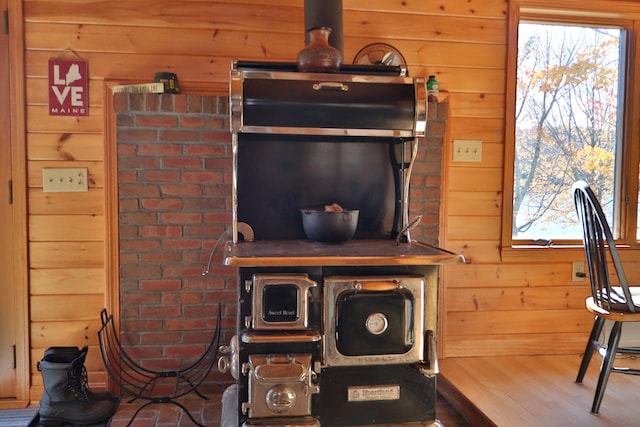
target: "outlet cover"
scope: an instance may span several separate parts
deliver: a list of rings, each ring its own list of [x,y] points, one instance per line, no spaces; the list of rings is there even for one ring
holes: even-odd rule
[[[84,192],[88,191],[88,173],[87,168],[42,168],[43,184],[43,192]]]
[[[582,261],[574,261],[572,264],[572,281],[575,282],[582,282],[586,276],[585,271],[585,263]]]
[[[453,140],[453,162],[482,162],[482,141],[478,140]]]

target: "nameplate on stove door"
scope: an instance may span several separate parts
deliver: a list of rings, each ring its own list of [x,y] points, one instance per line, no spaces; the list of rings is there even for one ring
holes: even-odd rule
[[[371,401],[400,400],[400,385],[382,385],[380,386],[366,386],[348,387],[348,402]]]

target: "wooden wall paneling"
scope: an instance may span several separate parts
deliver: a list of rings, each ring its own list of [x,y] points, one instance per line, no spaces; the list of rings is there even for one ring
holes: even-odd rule
[[[83,320],[90,320],[99,319],[99,314],[104,306],[104,298],[102,295],[90,294],[84,295],[35,295],[30,297],[32,312],[32,322],[68,321]]]
[[[105,270],[102,268],[71,268],[50,268],[32,269],[30,272],[30,291],[31,295],[45,295],[58,294],[62,295],[71,294],[104,294],[105,290]]]
[[[13,275],[15,312],[14,324],[15,336],[15,367],[16,377],[15,398],[0,402],[0,407],[24,407],[30,399],[29,364],[29,338],[28,329],[29,323],[28,280],[27,217],[28,213],[27,200],[25,161],[26,157],[25,128],[25,103],[24,86],[25,74],[24,67],[23,8],[22,0],[9,0],[5,3],[6,9],[8,43],[10,88],[4,95],[8,97],[11,107],[9,128],[4,130],[11,140],[12,208],[14,234],[11,238],[11,247],[2,249],[12,254],[15,267]]]
[[[91,189],[87,192],[75,193],[60,193],[44,192],[40,189],[32,189],[28,191],[28,197],[30,214],[40,214],[44,215],[53,214],[77,214],[102,215],[104,211],[104,193],[103,189]]]
[[[500,216],[502,203],[502,191],[489,192],[455,191],[448,192],[447,207],[447,211],[448,215],[453,215],[464,216],[472,213],[476,215],[487,216]],[[483,144],[483,155],[484,153],[484,148],[489,144]]]
[[[447,317],[447,337],[453,337],[461,335],[468,336],[519,334],[530,333],[534,334],[545,333],[549,334],[558,333],[575,333],[583,337],[583,344],[593,323],[593,317],[586,314],[584,309],[570,310],[565,309],[547,310],[520,310],[448,312]]]
[[[571,264],[565,262],[546,263],[543,268],[532,268],[531,264],[524,263],[516,264],[506,264],[488,263],[475,265],[471,267],[467,265],[445,266],[448,288],[481,288],[494,287],[498,288],[515,287],[526,289],[537,287],[547,287],[580,286],[587,292],[589,288],[588,281],[576,282],[571,282]]]
[[[27,155],[28,160],[48,160],[83,161],[97,161],[101,162],[104,160],[103,145],[103,136],[99,134],[59,133],[29,133],[27,136],[27,146],[28,150]]]
[[[45,321],[34,321],[31,325],[32,347],[35,349],[46,350],[52,341],[61,346],[81,346],[85,345],[93,347],[98,347],[97,332],[101,325],[100,320],[96,315],[94,319],[76,320],[57,320],[53,321],[49,319]],[[36,361],[42,358],[42,353]]]
[[[526,288],[518,287],[506,288],[490,287],[486,288],[478,287],[471,292],[466,288],[448,288],[447,293],[446,307],[447,312],[488,311],[515,310],[584,310],[586,296],[590,293],[586,287],[576,286],[565,286],[563,287],[530,287]]]
[[[42,241],[46,242],[57,241],[104,241],[104,216],[100,215],[31,215],[29,218],[29,238],[31,242]]]
[[[458,139],[476,139],[491,142],[504,142],[504,136],[503,119],[499,118],[472,117],[455,116],[455,126],[451,126],[451,140]],[[483,165],[486,160],[483,155]]]
[[[42,268],[92,268],[104,266],[104,244],[101,240],[97,242],[93,241],[81,242],[65,241],[67,242],[30,242],[29,246],[30,262],[31,269]]]
[[[448,191],[498,192],[502,190],[502,178],[501,169],[497,168],[471,167],[452,165],[449,169],[449,186]]]
[[[471,211],[468,215],[462,216],[449,215],[447,218],[449,234],[448,232],[449,240],[489,240],[499,238],[500,234],[501,216],[488,216],[472,215],[476,212]]]
[[[474,265],[472,266],[468,264],[500,264],[501,262],[501,257],[499,241],[497,239],[489,241],[485,240],[472,240],[467,240],[462,241],[454,240],[447,240],[446,247],[450,251],[461,254],[465,257],[467,264],[465,264],[466,268],[473,270],[477,267]]]

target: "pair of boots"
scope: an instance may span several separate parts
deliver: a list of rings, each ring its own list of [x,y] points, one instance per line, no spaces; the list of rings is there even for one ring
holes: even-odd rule
[[[84,364],[89,347],[80,348],[74,347],[51,347],[45,351],[43,359],[38,362],[38,369],[42,374],[44,385],[44,390],[40,403],[40,425],[50,427],[67,424],[78,425],[88,425],[102,423],[110,419],[115,413],[120,400],[108,392],[94,392],[89,389],[87,373]]]

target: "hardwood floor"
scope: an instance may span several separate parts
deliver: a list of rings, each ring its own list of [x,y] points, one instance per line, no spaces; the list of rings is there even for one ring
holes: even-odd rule
[[[546,426],[614,427],[639,425],[640,403],[638,389],[640,385],[640,377],[631,375],[611,374],[599,414],[595,415],[590,413],[597,380],[600,358],[594,356],[583,383],[575,384],[575,378],[581,358],[576,356],[540,356],[452,358],[440,361],[440,375],[438,379],[438,390],[457,411],[474,427],[493,426],[507,427]]]
[[[152,405],[147,407],[140,412],[130,427],[195,427],[193,423],[180,408],[174,405],[162,404],[164,405]],[[179,402],[187,408],[197,421],[209,427],[219,427],[221,418],[221,395],[211,395],[209,400],[203,400],[194,395],[179,399]],[[471,427],[461,416],[442,396],[438,396],[436,407],[436,415],[442,426],[447,427]],[[123,401],[111,421],[108,427],[123,427],[127,426],[133,415],[143,402],[127,403]],[[415,427],[436,427],[431,423],[427,424],[421,423],[405,423],[392,426]],[[388,425],[376,425],[375,427],[392,427]]]

